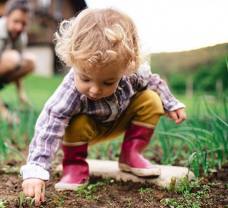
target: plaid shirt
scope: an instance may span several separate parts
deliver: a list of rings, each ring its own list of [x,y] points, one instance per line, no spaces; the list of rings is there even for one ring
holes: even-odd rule
[[[156,91],[160,96],[165,110],[172,111],[182,107],[184,107],[184,105],[174,98],[165,82],[157,75],[150,72],[150,68],[148,64],[144,64],[140,66],[137,74],[123,77],[120,81],[116,92],[110,96],[97,101],[92,101],[78,91],[75,86],[74,75],[73,69],[67,74],[62,82],[55,92],[46,103],[37,121],[35,128],[35,133],[32,141],[30,145],[30,149],[27,164],[20,169],[24,179],[33,177],[34,178],[40,178],[45,180],[49,179],[48,169],[50,168],[51,162],[55,152],[58,150],[61,140],[65,132],[65,129],[72,117],[81,113],[92,116],[93,118],[102,123],[113,122],[125,111],[129,104],[131,99],[136,93],[145,89],[150,89]]]

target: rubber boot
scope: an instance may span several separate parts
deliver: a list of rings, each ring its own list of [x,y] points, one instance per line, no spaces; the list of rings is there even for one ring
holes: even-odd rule
[[[79,187],[86,184],[89,178],[89,169],[88,164],[85,159],[86,159],[87,155],[87,150],[88,144],[82,144],[84,145],[76,146],[70,146],[62,145],[64,156],[62,166],[63,164],[63,175],[60,181],[56,184],[55,185],[55,189],[60,191],[63,190],[75,190]]]
[[[119,160],[119,166],[120,170],[127,172],[130,172],[137,176],[141,177],[158,176],[161,174],[160,168],[155,165],[153,165],[146,159],[145,159],[141,153],[146,147],[149,143],[154,131],[154,129],[141,126],[135,124],[131,124],[129,128],[127,130],[125,134],[124,140],[122,144],[120,157]]]

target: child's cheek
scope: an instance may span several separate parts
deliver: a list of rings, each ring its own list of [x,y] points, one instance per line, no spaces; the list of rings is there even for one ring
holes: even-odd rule
[[[80,80],[76,78],[75,81],[75,85],[76,89],[80,92],[82,91],[83,85]]]

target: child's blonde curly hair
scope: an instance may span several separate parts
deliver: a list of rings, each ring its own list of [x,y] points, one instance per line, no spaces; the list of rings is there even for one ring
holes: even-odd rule
[[[78,16],[68,20],[64,20],[60,25],[59,31],[55,33],[56,44],[55,49],[58,56],[67,66],[74,67],[84,70],[89,70],[94,68],[107,66],[111,65],[120,67],[127,72],[135,71],[138,67],[139,63],[139,50],[138,35],[133,21],[126,15],[113,9],[84,9]]]

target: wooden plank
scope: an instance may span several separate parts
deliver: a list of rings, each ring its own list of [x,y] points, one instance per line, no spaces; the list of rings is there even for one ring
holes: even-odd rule
[[[161,174],[159,177],[153,178],[144,178],[138,177],[132,174],[120,171],[118,166],[118,162],[116,161],[100,160],[87,160],[90,170],[90,175],[93,176],[105,178],[112,178],[118,181],[130,181],[144,183],[148,183],[155,184],[162,187],[166,188],[169,187],[170,183],[178,183],[182,178],[186,177],[190,180],[194,178],[194,174],[188,169],[189,168],[176,166],[162,165],[154,165],[162,169],[161,170]],[[58,172],[61,171],[62,167],[58,166],[57,169]]]

